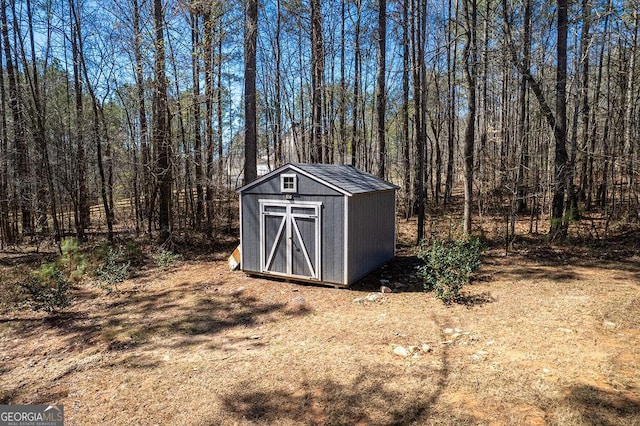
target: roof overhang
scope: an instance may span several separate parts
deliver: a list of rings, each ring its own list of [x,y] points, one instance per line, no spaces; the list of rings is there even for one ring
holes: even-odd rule
[[[236,192],[240,193],[253,187],[269,179],[287,169],[292,170],[330,188],[346,196],[352,197],[354,193],[345,190],[317,176],[303,170],[291,163],[288,163],[264,175],[250,183],[236,189]]]

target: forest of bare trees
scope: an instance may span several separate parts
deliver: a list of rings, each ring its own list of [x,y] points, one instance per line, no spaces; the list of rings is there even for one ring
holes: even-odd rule
[[[473,232],[476,217],[497,214],[507,222],[506,238],[513,238],[516,218],[529,218],[529,232],[549,233],[552,238],[564,238],[570,223],[592,213],[607,223],[640,221],[640,96],[638,62],[639,2],[623,0],[536,1],[486,0],[230,0],[0,0],[0,242],[2,247],[39,238],[58,240],[66,234],[85,239],[89,233],[103,233],[112,241],[116,232],[145,235],[165,244],[177,231],[190,230],[211,236],[229,221],[234,188],[286,162],[348,163],[398,184],[399,215],[418,216],[418,240],[424,235],[425,213],[451,206],[459,193],[464,206],[464,232]]]

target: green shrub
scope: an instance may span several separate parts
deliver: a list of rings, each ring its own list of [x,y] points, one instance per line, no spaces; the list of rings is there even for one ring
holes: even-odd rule
[[[140,266],[144,264],[145,260],[145,256],[139,244],[134,241],[128,241],[125,245],[123,251],[123,258],[133,266]]]
[[[173,252],[169,250],[162,248],[157,252],[153,255],[153,259],[161,270],[167,269],[173,265],[180,257],[180,255]]]
[[[425,263],[417,269],[420,276],[423,280],[424,291],[435,291],[436,297],[446,303],[450,303],[460,297],[460,291],[464,285],[468,283],[471,275],[480,265],[480,253],[482,249],[482,244],[479,238],[473,238],[462,240],[440,240],[434,237],[429,244],[422,242],[418,256]]]
[[[70,302],[68,294],[70,289],[70,285],[68,280],[60,270],[56,267],[55,262],[43,265],[33,273],[32,277],[18,284],[22,292],[26,297],[27,303],[32,309],[38,311],[42,310],[48,313],[52,313],[57,312],[69,306]]]
[[[31,273],[31,277],[24,281],[18,283],[21,293],[26,296],[26,303],[35,310],[42,310],[48,313],[58,312],[70,305],[69,292],[71,288],[71,283],[80,281],[85,273],[87,264],[86,257],[80,252],[78,241],[74,238],[67,238],[61,242],[61,255],[56,261],[43,264]]]
[[[67,279],[72,282],[77,282],[81,280],[86,272],[87,264],[87,260],[84,254],[79,250],[79,241],[75,238],[65,238],[61,244],[61,251],[62,253],[59,259],[54,262],[57,268],[67,275]]]
[[[96,270],[96,276],[100,282],[99,286],[109,293],[117,290],[116,285],[126,280],[129,272],[130,262],[123,262],[119,260],[123,257],[123,252],[120,248],[116,249],[109,246],[105,251],[103,263]]]

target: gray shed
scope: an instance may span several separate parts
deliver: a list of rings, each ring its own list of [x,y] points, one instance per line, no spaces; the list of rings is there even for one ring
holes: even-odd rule
[[[311,164],[287,164],[238,189],[240,201],[240,268],[247,273],[348,286],[394,257],[395,253],[395,194],[397,186],[347,165]]]

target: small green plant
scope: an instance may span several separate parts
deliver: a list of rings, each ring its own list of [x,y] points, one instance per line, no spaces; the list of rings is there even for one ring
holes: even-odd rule
[[[130,262],[123,262],[119,260],[123,257],[123,252],[121,248],[115,249],[109,246],[106,250],[103,264],[98,267],[96,271],[96,276],[99,282],[99,286],[104,289],[107,293],[111,293],[117,289],[116,285],[126,280],[129,272]]]
[[[73,238],[67,238],[61,242],[61,256],[53,262],[45,263],[31,273],[31,277],[24,281],[18,283],[18,286],[26,297],[27,304],[33,309],[38,311],[42,310],[48,313],[54,313],[70,306],[69,292],[71,288],[71,283],[80,281],[85,273],[87,264],[86,257],[80,252],[78,241]]]
[[[479,238],[474,238],[459,240],[440,240],[434,237],[430,243],[422,242],[418,256],[425,263],[417,269],[419,275],[423,280],[424,291],[435,291],[436,297],[446,303],[450,303],[459,298],[462,287],[469,282],[470,276],[480,265],[480,253],[482,249],[482,244]]]
[[[85,255],[79,250],[79,241],[75,238],[65,238],[61,244],[61,256],[54,263],[58,269],[59,269],[66,275],[68,280],[72,282],[79,282],[83,277],[87,268],[87,260]]]
[[[30,278],[18,284],[22,292],[26,297],[27,303],[34,311],[44,311],[48,313],[55,313],[69,306],[70,302],[68,294],[70,287],[69,280],[65,277],[63,272],[56,267],[55,262],[43,265],[35,271]]]
[[[123,258],[129,262],[131,266],[139,266],[143,265],[145,260],[145,256],[139,244],[134,241],[128,241],[125,245],[123,249]]]
[[[154,260],[160,269],[163,270],[167,269],[173,265],[180,257],[180,255],[166,249],[162,248],[152,256]]]

